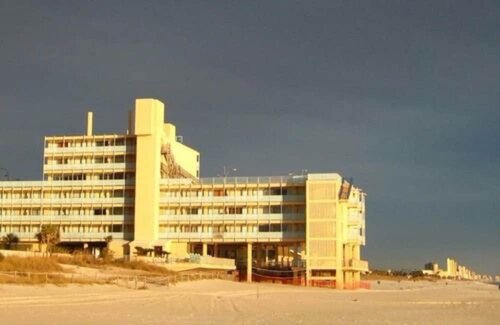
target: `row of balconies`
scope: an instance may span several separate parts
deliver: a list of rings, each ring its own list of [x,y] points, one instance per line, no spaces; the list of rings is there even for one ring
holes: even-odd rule
[[[296,186],[305,184],[306,178],[305,176],[262,176],[258,177],[222,177],[204,178],[200,178],[197,183],[193,183],[193,180],[189,179],[162,179],[160,183],[162,185],[166,185],[170,186],[175,185],[191,185],[195,186],[199,184],[204,185],[259,185],[263,187],[269,186],[271,184],[281,184],[284,186]]]
[[[350,214],[347,216],[347,220],[348,224],[353,225],[361,225],[364,221],[365,220],[364,215],[360,214]]]
[[[178,222],[190,222],[217,221],[276,221],[280,222],[295,221],[305,221],[305,217],[304,214],[296,213],[291,213],[287,214],[228,214],[196,215],[163,215],[159,216],[159,222],[165,222],[169,221]],[[120,222],[125,221],[134,221],[134,215],[50,215],[5,215],[0,217],[0,222],[33,221],[31,222],[64,221],[93,221],[97,222],[104,221],[116,221]]]
[[[112,197],[96,198],[89,197],[91,198],[4,198],[1,202],[2,206],[14,205],[18,204],[43,205],[51,206],[49,205],[68,204],[90,204],[98,206],[104,204],[123,205],[127,204],[131,204],[134,202],[134,198],[130,197]]]
[[[369,265],[368,261],[362,260],[351,259],[347,261],[344,266],[345,269],[349,269],[357,271],[368,271],[369,269]]]
[[[95,223],[104,222],[134,222],[134,215],[10,215],[8,216],[0,216],[0,223],[32,222],[30,223],[36,222],[61,222],[76,221],[97,222]]]
[[[44,164],[44,172],[53,171],[77,171],[108,170],[121,171],[129,169],[135,170],[135,163],[104,163],[100,164],[94,163],[89,164]]]
[[[129,233],[117,232],[60,232],[60,241],[105,241],[106,237],[110,236],[114,239],[133,238],[133,234]],[[16,232],[15,234],[22,240],[36,241],[37,232]],[[5,232],[0,232],[0,238],[8,234]]]
[[[194,196],[188,197],[160,197],[160,203],[235,203],[258,202],[268,202],[272,203],[291,202],[305,202],[305,195],[274,195],[252,196],[218,196],[198,197]]]
[[[210,221],[260,221],[258,220],[267,221],[305,221],[305,215],[300,213],[289,213],[283,214],[278,213],[274,214],[217,214],[185,215],[160,215],[159,221],[189,221],[193,222]]]
[[[300,213],[271,214],[225,214],[181,215],[159,215],[159,222],[188,222],[221,221],[231,222],[232,221],[261,221],[292,222],[305,222],[305,215]],[[90,221],[94,222],[107,221],[125,222],[134,221],[134,215],[4,215],[0,217],[0,222],[43,222],[52,221],[56,222],[63,221]],[[353,231],[347,231],[347,239],[357,241],[365,238],[359,234],[358,228]]]
[[[159,234],[160,239],[171,240],[178,240],[201,241],[211,240],[216,241],[269,241],[292,240],[305,240],[305,232],[163,232]]]
[[[105,146],[99,147],[95,146],[83,147],[49,147],[44,149],[45,155],[49,154],[66,153],[64,154],[71,153],[136,153],[136,147],[131,145],[126,146]]]
[[[135,180],[128,180],[120,179],[118,180],[88,180],[66,181],[51,181],[47,180],[43,181],[0,181],[0,188],[13,188],[27,190],[29,189],[34,190],[41,190],[42,188],[45,190],[49,190],[53,188],[65,187],[63,188],[71,187],[74,191],[80,188],[92,186],[93,187],[121,187],[130,186],[135,184]]]

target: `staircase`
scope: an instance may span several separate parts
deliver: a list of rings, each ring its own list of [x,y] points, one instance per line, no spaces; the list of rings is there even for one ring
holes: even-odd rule
[[[350,195],[351,189],[352,189],[353,179],[351,178],[347,179],[343,179],[339,194],[339,200],[348,200]]]
[[[164,144],[161,149],[161,153],[163,158],[161,166],[161,178],[190,178],[196,181],[196,178],[176,163],[174,156],[171,150],[170,144]]]

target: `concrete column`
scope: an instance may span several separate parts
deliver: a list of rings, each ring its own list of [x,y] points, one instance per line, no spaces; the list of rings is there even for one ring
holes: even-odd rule
[[[256,246],[256,263],[257,267],[261,267],[262,261],[262,255],[261,248],[260,246]]]
[[[218,257],[219,253],[218,252],[218,245],[216,242],[213,247],[213,253],[214,257]]]
[[[360,287],[361,277],[360,279],[361,272],[357,271],[353,273],[353,280],[354,286],[355,288],[359,288]]]
[[[342,268],[336,270],[336,289],[340,289],[340,290],[344,289],[344,273]]]
[[[202,257],[203,256],[207,256],[208,254],[208,244],[206,243],[201,244],[203,245]]]
[[[361,280],[361,276],[360,278],[361,272],[359,271],[354,271],[353,274],[353,280],[352,278],[354,288],[359,288]],[[354,245],[352,248],[352,258],[355,260],[360,260],[360,245]]]
[[[353,272],[347,271],[345,273],[345,288],[348,289],[353,289]]]
[[[358,245],[354,245],[352,249],[352,258],[356,260],[360,260],[360,246]]]
[[[353,254],[353,249],[351,245],[346,244],[344,247],[344,258],[345,264],[349,263],[349,260],[354,259]]]
[[[265,266],[267,267],[269,263],[269,248],[266,244],[265,246]]]
[[[247,246],[247,282],[252,282],[252,243],[248,243]]]
[[[293,256],[292,265],[296,267],[297,266],[298,266],[299,261],[298,263],[299,257],[298,252],[300,245],[296,243],[293,248],[294,252],[293,251]]]
[[[275,257],[274,255],[274,263],[276,267],[279,263],[278,245],[273,245],[274,253]]]

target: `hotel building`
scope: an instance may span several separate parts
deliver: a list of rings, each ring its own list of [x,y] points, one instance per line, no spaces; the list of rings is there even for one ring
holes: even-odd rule
[[[59,227],[61,246],[95,248],[104,247],[111,238],[109,245],[117,257],[138,255],[145,250],[168,251],[171,257],[185,257],[188,253],[234,259],[237,266],[250,282],[259,270],[286,268],[304,272],[306,284],[331,283],[338,288],[356,288],[360,281],[360,273],[368,270],[368,263],[360,258],[360,247],[365,244],[365,193],[337,173],[309,174],[298,176],[200,178],[200,153],[182,143],[182,138],[177,136],[175,126],[164,122],[164,103],[154,99],[137,99],[134,110],[129,113],[128,131],[124,134],[93,135],[93,115],[89,112],[85,134],[73,136],[49,136],[44,139],[43,181],[0,181],[0,238],[12,232],[26,245],[38,249],[36,235],[46,223]]]

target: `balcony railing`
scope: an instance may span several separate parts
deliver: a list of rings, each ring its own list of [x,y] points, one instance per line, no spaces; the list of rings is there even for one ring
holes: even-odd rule
[[[351,224],[356,224],[354,225],[362,224],[362,223],[364,220],[364,216],[361,214],[349,214],[347,218],[348,223]]]
[[[132,185],[136,182],[133,180],[126,180],[120,179],[118,180],[90,180],[68,181],[43,181],[43,185],[47,187],[64,187],[68,186],[73,187],[96,186],[111,186],[118,187],[123,186]]]
[[[204,178],[200,178],[198,181],[199,184],[214,185],[229,184],[227,185],[236,184],[277,184],[277,183],[285,185],[300,184],[305,184],[307,177],[305,176],[263,176],[261,177],[226,177]],[[164,185],[184,185],[195,184],[194,180],[186,179],[162,179],[161,184]]]
[[[118,180],[86,180],[64,181],[21,181],[0,181],[0,188],[14,188],[29,189],[38,190],[42,188],[61,187],[72,187],[77,188],[91,186],[106,186],[123,187],[127,186],[134,185],[135,180],[131,179],[124,180],[120,179]],[[4,198],[1,200],[7,200],[11,198]]]
[[[96,232],[60,232],[60,241],[99,241],[104,242],[106,237],[111,236],[116,239],[132,238],[133,235],[131,234],[119,232],[104,232],[100,233]],[[36,238],[37,232],[12,232],[19,238],[24,241],[31,241],[35,242]],[[7,232],[0,232],[0,237],[7,235]]]
[[[105,241],[105,238],[111,235],[113,239],[123,239],[127,237],[132,235],[121,232],[65,232],[60,232],[60,240],[63,241]]]
[[[369,269],[369,265],[368,261],[363,260],[359,260],[351,259],[346,263],[345,267],[351,269],[353,269],[361,271],[368,271]]]
[[[304,239],[306,234],[303,232],[164,232],[159,234],[160,239],[175,240],[205,241],[215,240],[230,241],[247,241],[251,240],[254,241],[289,240]]]
[[[95,146],[83,147],[53,147],[45,148],[43,152],[51,154],[64,153],[133,153],[136,151],[136,147],[132,145],[127,146],[105,146],[99,147]]]
[[[199,196],[181,197],[160,197],[160,203],[235,203],[258,202],[274,203],[293,202],[305,202],[305,195],[265,195],[263,196],[207,196],[203,197]]]
[[[124,222],[134,222],[134,215],[7,215],[9,216],[3,215],[5,216],[0,216],[0,223],[34,222],[60,222],[77,221],[106,223],[115,222],[121,223]]]
[[[135,163],[100,163],[102,164],[95,163],[90,164],[48,164],[44,165],[44,172],[51,171],[64,171],[73,170],[78,171],[99,170],[117,170],[119,171],[129,169],[135,169]]]
[[[286,213],[282,214],[276,213],[278,214],[221,214],[179,215],[161,215],[159,218],[160,221],[228,221],[236,221],[240,220],[247,221],[291,221],[305,221],[305,215],[300,213]]]
[[[123,205],[134,202],[134,198],[128,197],[127,198],[121,197],[105,197],[103,198],[14,198],[2,199],[2,205],[32,205],[51,204],[55,205],[76,204],[90,204],[99,205],[104,204]]]

